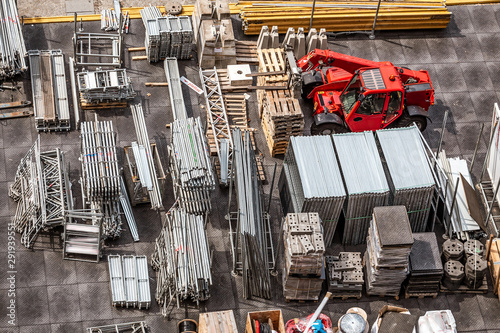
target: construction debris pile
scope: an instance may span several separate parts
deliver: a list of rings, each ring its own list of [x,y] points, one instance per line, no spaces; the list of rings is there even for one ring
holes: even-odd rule
[[[286,64],[285,55],[283,49],[275,48],[277,49],[262,49],[258,50],[259,65],[259,75],[257,81],[259,87],[275,87],[270,90],[258,90],[257,94],[259,113],[262,120],[262,127],[268,147],[272,156],[284,154],[291,138],[289,137],[302,135],[304,126],[304,119],[298,99],[294,98],[292,92],[288,87],[288,82],[289,78],[286,69]]]
[[[122,229],[121,211],[119,204],[121,192],[120,178],[117,153],[116,148],[116,134],[114,130],[112,121],[98,121],[96,116],[95,122],[81,122],[81,179],[84,208],[88,207],[92,210],[104,214],[102,225],[102,238],[115,238],[120,236]]]
[[[215,177],[211,163],[209,152],[201,122],[201,118],[197,117],[184,120],[175,120],[171,125],[171,136],[172,140],[169,151],[170,159],[170,169],[174,186],[174,191],[176,198],[179,202],[179,206],[184,209],[187,213],[199,215],[209,213],[211,209],[211,193],[215,188]]]
[[[27,65],[25,59],[26,53],[27,53],[24,40],[20,18],[17,7],[17,1],[13,0],[5,0],[0,2],[0,21],[3,22],[0,28],[0,79],[3,80],[14,76],[27,70]]]
[[[137,147],[134,156],[138,166],[140,163],[140,171],[138,170],[140,176],[142,176],[141,181],[141,185],[147,190],[152,209],[159,209],[163,207],[162,200],[162,188],[159,184],[163,184],[162,179],[165,179],[162,169],[157,170],[152,151],[152,146],[150,142],[144,117],[144,113],[142,108],[142,104],[130,105],[136,132],[137,142],[132,142],[132,146]],[[161,167],[161,163],[157,165]]]
[[[167,317],[167,307],[175,302],[179,308],[181,301],[189,298],[196,302],[207,300],[210,296],[210,287],[213,283],[210,268],[210,257],[209,248],[204,226],[203,216],[190,214],[179,208],[172,208],[165,215],[161,232],[156,240],[155,251],[152,257],[152,267],[156,272],[157,286],[155,298],[160,306],[163,315]]]
[[[111,290],[112,294],[112,305],[129,308],[130,307],[141,309],[149,309],[151,302],[147,256],[122,255],[109,255],[108,260]]]
[[[343,229],[342,244],[347,245],[355,245],[364,243],[368,232],[372,212],[374,207],[385,206],[389,204],[389,186],[387,182],[382,164],[372,132],[362,132],[331,135],[337,154],[347,192],[347,199],[343,210],[345,219]]]
[[[222,68],[236,64],[236,55],[235,40],[232,23],[230,16],[229,3],[228,1],[197,0],[195,3],[192,16],[193,25],[199,63],[201,69],[212,68],[215,66]]]
[[[375,16],[378,11],[378,17],[376,25],[377,30],[431,29],[445,28],[450,20],[451,14],[444,3],[435,1],[421,2],[413,1],[382,3],[377,11],[378,1],[362,1],[364,2],[321,1],[315,2],[313,28],[325,28],[328,32],[343,31],[368,31],[372,29]],[[271,1],[262,1],[258,3],[242,1],[238,3],[242,7],[240,12],[244,33],[248,35],[257,35],[261,30],[262,26],[277,26],[279,33],[286,34],[288,27],[308,27],[310,22],[313,1],[302,1],[298,3],[278,3]],[[279,11],[284,15],[275,15]]]
[[[375,207],[373,211],[373,218],[371,222],[367,240],[367,248],[364,256],[366,277],[366,292],[368,296],[374,295],[385,296],[394,296],[398,298],[402,284],[405,280],[409,272],[409,257],[412,245],[414,241],[406,209],[404,206],[388,206],[386,207]]]
[[[179,59],[190,59],[194,40],[193,28],[189,16],[169,16],[163,17],[159,9],[151,5],[148,7],[144,7],[140,12],[141,17],[146,30],[145,33],[145,43],[147,59],[150,63],[159,61],[169,57],[173,57]]]
[[[234,141],[233,166],[238,210],[237,215],[238,227],[232,240],[233,248],[233,262],[241,262],[241,268],[243,280],[243,296],[246,300],[252,296],[271,299],[271,285],[269,269],[271,269],[269,259],[269,246],[272,250],[272,241],[270,233],[270,227],[268,214],[264,212],[260,181],[257,174],[257,166],[249,132],[237,128],[232,131]]]
[[[32,50],[29,53],[30,70],[34,112],[35,116],[35,125],[38,131],[61,131],[70,129],[69,101],[68,98],[63,54],[61,50],[48,50],[44,51]]]
[[[418,128],[415,126],[410,127],[375,131],[382,151],[382,155],[385,160],[386,175],[390,188],[393,197],[390,204],[395,205],[405,205],[407,209],[412,231],[415,232],[425,232],[435,190],[435,181]],[[411,170],[411,172],[403,172],[403,170]]]
[[[324,279],[321,278],[323,271],[325,246],[323,238],[323,233],[320,219],[318,213],[289,213],[286,217],[283,228],[283,233],[285,256],[284,260],[285,264],[283,270],[283,293],[286,300],[313,300],[317,301],[321,292]]]
[[[325,256],[325,260],[327,281],[327,290],[335,297],[341,297],[343,300],[351,297],[361,298],[363,288],[364,278],[361,252],[340,252],[339,256]]]
[[[285,213],[292,212],[318,212],[323,224],[325,245],[329,246],[332,242],[339,218],[346,198],[346,194],[339,165],[337,160],[332,141],[330,136],[309,136],[307,137],[292,137],[286,153],[278,185],[283,209]]]
[[[126,69],[115,69],[111,70],[85,71],[77,72],[77,77],[78,89],[82,105],[89,104],[94,104],[106,102],[113,102],[127,100],[132,100],[136,95],[130,79],[127,75]]]
[[[66,212],[72,209],[73,201],[69,178],[64,158],[64,153],[58,148],[44,152],[40,152],[40,142],[39,137],[20,162],[17,169],[14,182],[9,188],[9,196],[18,203],[13,221],[15,231],[21,234],[21,244],[28,248],[32,248],[40,231],[50,229],[56,226],[64,225],[66,221]]]
[[[406,287],[405,288],[405,297],[423,295],[431,295],[435,296],[439,291],[440,282],[443,276],[444,271],[440,256],[440,253],[435,233],[428,232],[426,233],[413,233],[414,243],[413,243],[410,255],[410,272]]]

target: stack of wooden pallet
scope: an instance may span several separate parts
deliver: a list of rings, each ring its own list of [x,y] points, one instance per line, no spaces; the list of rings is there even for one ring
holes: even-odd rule
[[[268,147],[272,156],[285,153],[291,136],[298,136],[302,135],[304,124],[304,119],[298,99],[292,97],[292,93],[288,86],[288,76],[286,73],[286,63],[284,57],[283,49],[258,49],[259,67],[259,73],[271,73],[268,75],[262,75],[258,76],[258,87],[266,87],[257,91],[258,102],[259,106],[259,112],[262,119],[262,126]]]
[[[362,291],[364,282],[362,260],[360,252],[342,252],[337,256],[326,256],[325,259],[327,267],[328,291],[332,293],[332,297],[342,298],[344,300],[353,297],[360,299],[362,295]]]
[[[284,221],[283,232],[285,255],[285,263],[283,271],[283,286],[285,299],[288,301],[293,300],[317,300],[322,289],[323,279],[321,279],[321,273],[323,268],[325,248],[321,223],[318,213],[289,213]]]
[[[488,264],[490,271],[492,279],[492,283],[494,287],[493,289],[494,293],[498,296],[500,301],[500,238],[494,238],[490,237],[490,240],[487,241],[487,256]]]
[[[376,24],[376,30],[430,29],[446,28],[451,18],[451,13],[443,2],[435,0],[419,1],[383,2],[380,7]],[[288,2],[263,1],[257,5],[247,2],[238,4],[243,7],[240,12],[244,32],[248,35],[256,35],[260,33],[262,26],[277,26],[280,34],[285,34],[289,28],[309,27],[310,16],[312,7],[312,1]],[[317,29],[324,28],[328,31],[356,31],[371,30],[377,10],[378,1],[371,0],[367,1],[326,1],[316,2],[314,16],[313,27]],[[277,11],[282,12],[284,15],[276,15]]]

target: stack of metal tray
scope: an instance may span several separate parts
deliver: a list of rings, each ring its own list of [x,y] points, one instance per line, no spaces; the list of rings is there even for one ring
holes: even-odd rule
[[[444,272],[437,241],[435,233],[430,232],[425,233],[413,233],[414,241],[410,255],[410,273],[407,285],[405,289],[407,295],[420,294],[437,293],[439,290],[439,286]]]
[[[414,242],[406,209],[404,206],[374,207],[373,217],[367,239],[367,247],[365,255],[366,277],[366,290],[368,295],[399,296],[401,285],[406,278],[409,270],[409,256],[413,242]]]

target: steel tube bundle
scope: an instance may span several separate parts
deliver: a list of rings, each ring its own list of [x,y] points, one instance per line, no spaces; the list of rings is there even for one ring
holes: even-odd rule
[[[166,317],[168,306],[175,300],[179,308],[180,300],[190,299],[197,302],[206,300],[210,297],[209,288],[212,284],[209,249],[208,242],[205,231],[203,217],[187,213],[181,208],[172,208],[166,215],[160,235],[156,240],[155,251],[152,258],[152,266],[157,272],[157,282],[156,299],[162,308],[162,314]]]
[[[82,178],[81,183],[84,200],[84,204],[89,205],[91,209],[104,214],[102,236],[105,238],[112,238],[119,237],[121,230],[121,222],[119,202],[121,194],[121,189],[120,178],[116,148],[116,135],[111,121],[98,121],[96,118],[95,122],[81,122],[81,166]]]
[[[374,137],[371,131],[362,133],[349,133],[332,135],[332,137],[345,184],[347,192],[347,197],[344,208],[345,223],[342,241],[343,245],[355,245],[365,243],[372,214],[374,207],[385,206],[389,203],[389,186],[387,182]]]
[[[167,79],[171,106],[173,118],[175,120],[181,120],[187,118],[187,113],[181,87],[180,77],[177,59],[173,58],[166,58],[164,62],[164,67],[166,78]]]
[[[260,181],[257,174],[257,166],[249,132],[234,128],[233,133],[234,145],[233,160],[235,185],[237,198],[238,210],[237,216],[238,220],[238,227],[236,231],[236,244],[241,243],[233,251],[233,256],[237,256],[239,247],[241,250],[241,256],[243,283],[243,297],[247,299],[253,296],[271,299],[271,284],[269,270],[269,259],[268,231],[263,210]]]
[[[339,165],[335,153],[332,141],[330,136],[313,136],[311,137],[292,137],[287,149],[279,182],[280,194],[283,205],[288,212],[318,212],[323,222],[325,246],[329,246],[332,242],[339,218],[346,198],[346,194]]]
[[[40,142],[38,138],[18,166],[14,182],[9,188],[9,195],[17,204],[16,212],[13,218],[15,230],[21,234],[21,243],[28,248],[32,247],[40,231],[62,225],[66,222],[65,212],[72,209],[73,200],[68,175],[65,166],[64,153],[58,149],[40,153]]]
[[[392,194],[392,205],[402,205],[406,206],[411,226],[413,232],[425,232],[435,188],[435,182],[425,149],[417,127],[413,126],[407,128],[403,128],[383,130],[377,130],[376,135],[379,143],[385,160],[385,170],[386,174]]]
[[[6,79],[21,73],[27,70],[27,66],[25,58],[27,52],[26,49],[20,20],[15,0],[1,0],[0,5],[0,79]]]
[[[162,207],[162,197],[160,185],[158,180],[158,176],[154,161],[153,160],[153,155],[145,121],[142,106],[140,103],[136,105],[131,105],[131,109],[135,126],[138,146],[138,154],[133,153],[136,160],[141,164],[140,168],[143,176],[144,184],[147,187],[152,208],[154,209],[158,209]],[[142,148],[144,152],[141,152]]]
[[[185,120],[175,120],[171,126],[171,132],[172,142],[170,146],[170,168],[174,186],[174,192],[181,208],[192,214],[202,214],[210,212],[211,208],[210,197],[215,188],[215,177],[211,163],[208,146],[205,137],[200,118],[189,118]]]

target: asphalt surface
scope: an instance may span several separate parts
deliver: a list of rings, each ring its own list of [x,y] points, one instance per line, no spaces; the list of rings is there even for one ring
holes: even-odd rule
[[[186,318],[198,319],[199,312],[233,309],[240,332],[244,331],[247,312],[268,309],[282,309],[285,320],[308,315],[315,310],[316,303],[285,303],[281,288],[281,275],[273,280],[273,296],[271,300],[243,300],[241,278],[230,275],[231,257],[227,222],[224,217],[228,210],[228,190],[217,188],[213,198],[213,210],[206,230],[213,253],[213,268],[214,284],[211,289],[212,298],[198,307],[194,304],[186,304],[172,312],[170,321],[162,317],[154,299],[150,310],[112,308],[106,255],[119,253],[151,256],[161,225],[160,216],[146,205],[134,208],[141,242],[134,243],[127,229],[120,239],[106,244],[103,260],[98,264],[62,260],[62,252],[59,237],[60,230],[39,236],[34,250],[27,250],[20,243],[17,234],[16,257],[16,320],[14,326],[9,324],[6,314],[10,299],[7,263],[7,224],[15,212],[16,203],[8,197],[8,186],[13,180],[19,162],[38,135],[32,117],[0,121],[0,332],[83,332],[86,327],[115,323],[143,320],[150,326],[152,332],[176,332],[176,321]],[[429,111],[432,120],[424,134],[432,148],[437,148],[444,111],[450,110],[443,146],[449,157],[459,156],[471,162],[477,136],[483,122],[485,128],[473,174],[477,180],[485,156],[493,105],[499,99],[500,75],[499,47],[500,43],[500,5],[450,7],[454,17],[446,30],[432,31],[383,32],[373,41],[362,35],[343,36],[329,41],[330,49],[373,60],[390,61],[399,66],[428,70],[436,91],[436,105]],[[396,300],[392,298],[364,297],[359,300],[333,300],[324,309],[334,323],[351,307],[359,306],[367,312],[370,325],[383,305],[392,304],[407,307],[412,314],[423,315],[427,310],[450,309],[454,314],[459,332],[500,332],[500,302],[493,293],[490,280],[490,292],[484,295],[458,294],[440,295],[436,298]],[[172,121],[167,88],[145,88],[144,82],[165,81],[162,64],[151,65],[145,61],[131,61],[131,54],[124,52],[124,64],[139,95],[135,102],[143,102],[149,134],[163,148],[171,135],[164,125]],[[72,55],[73,24],[25,26],[26,49],[62,49],[67,58]],[[43,147],[59,147],[65,151],[70,166],[73,189],[79,206],[79,133],[72,131],[65,133],[40,134]],[[113,120],[118,133],[118,144],[121,148],[136,139],[130,109],[98,111],[99,119]],[[202,99],[187,87],[182,86],[188,113],[205,119]],[[124,39],[125,48],[143,45],[144,31],[141,20],[133,20],[130,32]],[[27,76],[20,82],[21,92],[0,92],[0,101],[31,99],[30,83]],[[275,160],[280,166],[280,159],[270,158],[262,133],[258,131],[256,135],[258,149],[264,154],[266,175],[270,179]],[[199,85],[199,75],[195,60],[179,61],[180,73]],[[280,218],[278,192],[274,190],[271,211],[275,239]],[[253,94],[248,102],[250,126],[259,128],[256,98]],[[175,202],[168,182],[164,204],[167,208]],[[84,23],[85,31],[98,32],[99,23]],[[156,280],[154,272],[150,269],[151,294],[155,296]],[[307,124],[311,124],[309,104],[303,106]],[[337,252],[345,248],[335,244],[328,252]],[[365,247],[348,247],[344,249],[363,251]],[[94,116],[92,111],[84,116],[90,121]],[[269,193],[269,183],[263,191]]]

